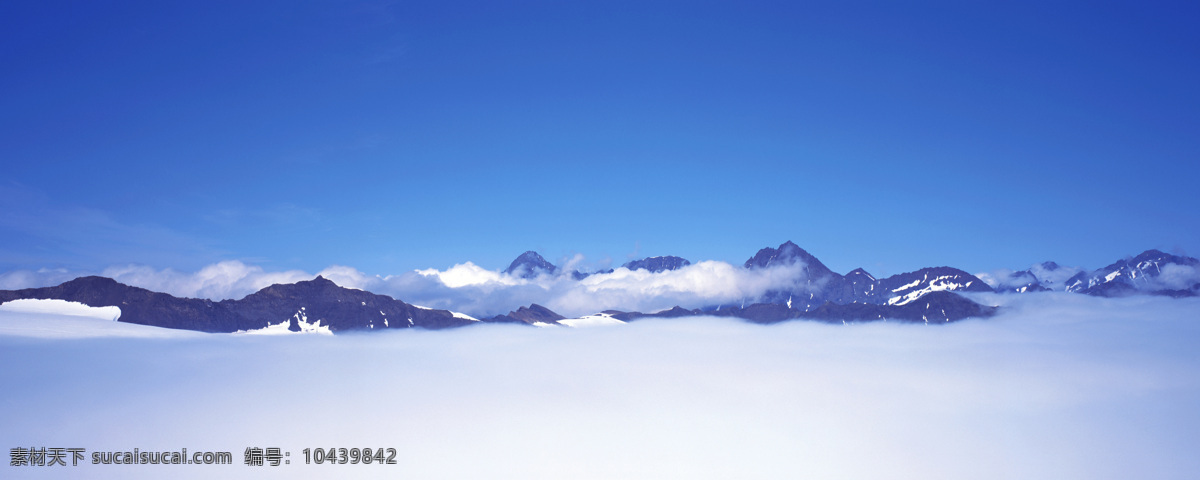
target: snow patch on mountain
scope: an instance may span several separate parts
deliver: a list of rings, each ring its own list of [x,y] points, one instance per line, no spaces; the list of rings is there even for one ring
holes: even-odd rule
[[[322,325],[320,319],[310,323],[307,315],[306,308],[303,307],[289,319],[276,324],[268,324],[268,326],[259,329],[247,330],[239,330],[234,334],[267,335],[308,334],[334,335],[328,326]],[[291,330],[293,321],[299,330]]]
[[[77,302],[53,299],[17,299],[0,304],[0,311],[19,313],[26,313],[60,315],[93,318],[100,320],[117,321],[121,314],[120,308],[116,306],[93,307]]]
[[[615,325],[623,325],[625,322],[615,318],[609,313],[596,313],[598,314],[589,315],[573,319],[566,319],[558,320],[559,324],[577,328],[586,327],[608,326]]]
[[[905,305],[918,299],[928,293],[938,291],[952,291],[965,289],[971,286],[972,282],[959,283],[955,281],[958,276],[940,276],[931,280],[927,280],[927,285],[923,288],[912,290],[900,295],[889,298],[887,304],[890,305]],[[914,287],[923,281],[917,281],[895,290],[894,288],[893,292],[897,292]]]
[[[108,337],[145,338],[181,337],[197,337],[209,335],[204,333],[134,324],[116,321],[120,314],[119,307],[92,307],[79,303],[60,300],[45,300],[23,299],[7,302],[0,306],[0,336],[42,338],[69,339]]]

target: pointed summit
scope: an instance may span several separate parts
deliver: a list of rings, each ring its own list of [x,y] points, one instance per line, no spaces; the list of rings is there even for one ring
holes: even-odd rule
[[[551,274],[555,273],[557,269],[554,265],[545,260],[541,255],[534,251],[526,251],[514,260],[504,272],[504,273],[518,276],[522,278],[534,278],[539,276],[542,272]]]
[[[787,241],[776,249],[768,247],[760,250],[751,258],[744,263],[744,267],[749,269],[762,268],[779,265],[785,265],[798,262],[806,264],[805,271],[810,278],[822,278],[832,275],[836,275],[815,257],[791,241]]]
[[[858,276],[863,275],[869,278],[873,281],[876,279],[870,274],[862,268],[860,267],[848,273],[846,277]]]
[[[327,287],[337,287],[337,285],[332,281],[318,274],[313,280],[306,282],[299,282],[302,283],[306,283],[310,284],[314,286]]]

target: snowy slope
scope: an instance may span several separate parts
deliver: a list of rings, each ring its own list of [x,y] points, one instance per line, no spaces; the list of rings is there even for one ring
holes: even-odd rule
[[[577,328],[601,326],[621,325],[627,322],[614,318],[612,314],[606,313],[596,313],[598,314],[589,315],[573,319],[566,319],[558,320],[559,324]]]
[[[60,300],[22,299],[0,304],[0,336],[51,338],[130,337],[188,337],[206,335],[198,332],[163,328],[118,322],[121,313],[119,307],[92,307],[79,303]]]

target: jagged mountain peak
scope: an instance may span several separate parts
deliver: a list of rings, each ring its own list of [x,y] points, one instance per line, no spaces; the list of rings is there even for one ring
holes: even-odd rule
[[[534,303],[527,307],[523,306],[505,315],[499,315],[486,319],[485,322],[498,323],[512,323],[533,325],[534,324],[542,324],[557,325],[559,320],[567,318],[541,305]]]
[[[1190,257],[1168,254],[1156,249],[1145,251],[1134,257],[1120,260],[1103,268],[1090,272],[1080,272],[1069,279],[1064,287],[1068,291],[1110,297],[1146,293],[1173,296],[1194,296],[1200,292],[1194,283],[1200,276],[1196,269],[1200,264],[1200,260]]]
[[[538,276],[542,272],[553,274],[558,269],[554,265],[544,259],[541,255],[534,251],[530,250],[523,253],[514,260],[504,272],[508,274],[515,274],[523,278],[533,278]]]
[[[1156,249],[1150,249],[1145,251],[1134,257],[1135,261],[1141,260],[1142,261],[1150,259],[1168,257],[1175,257]]]
[[[761,249],[743,264],[745,268],[764,268],[777,265],[785,265],[797,262],[802,262],[806,265],[805,269],[808,274],[823,277],[834,273],[814,256],[789,240],[782,244],[777,248],[768,247]]]
[[[1169,254],[1156,249],[1151,249],[1143,252],[1132,259],[1131,263],[1140,264],[1147,262],[1172,263],[1183,265],[1195,265],[1200,264],[1200,260],[1186,256]]]
[[[848,278],[854,276],[864,276],[872,280],[876,278],[864,269],[860,267],[853,270],[845,275]]]

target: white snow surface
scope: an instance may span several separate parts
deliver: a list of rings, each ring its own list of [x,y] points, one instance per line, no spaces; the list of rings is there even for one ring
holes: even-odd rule
[[[82,303],[53,299],[17,299],[0,304],[0,311],[11,312],[60,315],[86,317],[104,320],[115,321],[119,319],[121,313],[120,308],[115,306],[95,307],[89,306]]]
[[[0,304],[0,337],[70,338],[75,339],[97,337],[189,337],[207,335],[199,332],[171,329],[120,322],[116,321],[121,313],[118,306],[92,307],[80,303],[61,300],[21,299]]]
[[[585,316],[579,318],[558,320],[558,323],[566,326],[578,328],[603,326],[622,325],[626,324],[626,322],[613,318],[611,314],[603,313],[599,313],[591,315]]]
[[[954,291],[971,286],[972,281],[964,284],[949,281],[957,276],[939,276],[934,279],[929,281],[926,287],[910,291],[898,296],[889,298],[888,305],[904,305],[913,301],[928,293],[936,291]],[[922,282],[920,280],[892,291],[897,292],[904,289],[913,287]]]
[[[453,317],[473,321],[479,321],[478,319],[469,315],[460,312],[450,311]],[[413,305],[414,307],[425,310],[435,310],[434,308],[418,305]]]
[[[322,321],[319,319],[310,323],[307,316],[306,308],[302,307],[293,317],[276,324],[269,324],[263,328],[245,331],[241,330],[233,333],[238,334],[263,335],[317,334],[326,335],[333,335],[333,333],[327,325],[321,325]],[[290,323],[293,318],[296,320],[300,331],[289,331]]]
[[[893,292],[897,292],[911,288],[915,287],[921,283],[921,280],[914,280],[914,281],[908,284],[899,287],[892,290]]]

